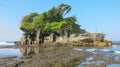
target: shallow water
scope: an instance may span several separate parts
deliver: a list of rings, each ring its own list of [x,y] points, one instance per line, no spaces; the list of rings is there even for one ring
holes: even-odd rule
[[[120,67],[120,64],[110,64],[105,67]]]
[[[94,60],[94,58],[93,57],[89,57],[87,58],[86,59],[87,62]]]
[[[15,44],[12,42],[8,42],[2,41],[4,42],[0,41],[0,46],[4,46],[13,45]]]
[[[21,55],[20,49],[18,48],[0,48],[0,58],[11,57],[20,57]],[[0,42],[0,47],[9,46],[13,46],[15,44],[8,42]]]
[[[112,58],[114,58],[111,60],[114,60],[116,62],[120,62],[120,46],[118,45],[114,45],[111,47],[96,48],[88,47],[84,48],[86,47],[82,48],[84,47],[79,47],[78,49],[78,47],[73,50],[76,50],[84,53],[89,52],[87,53],[92,54],[92,56],[88,57],[87,57],[85,62],[83,62],[76,67],[88,67],[86,66],[93,67],[88,65],[90,65],[99,66],[97,65],[102,65],[108,61]],[[94,57],[91,57],[95,55],[96,55],[96,54],[101,56],[105,59],[103,60],[94,61]],[[120,67],[120,64],[114,64],[114,63],[110,65],[109,66],[109,63],[107,67]],[[80,49],[80,50],[79,51],[79,49]]]
[[[9,48],[0,48],[0,58],[9,57],[15,57],[13,56],[17,57],[20,57],[21,55],[21,53],[19,49]]]
[[[93,55],[88,57],[87,56],[86,61],[83,62],[76,67],[106,67],[106,66],[102,65],[105,63],[106,63],[107,60],[111,59],[111,57],[112,57],[114,61],[119,62],[120,62],[120,46],[118,45],[114,45],[111,47],[106,47],[100,48],[86,47],[77,47],[73,49],[81,52],[90,54]],[[37,54],[40,53],[41,49],[40,51],[39,47],[35,48],[37,47],[27,47],[25,48],[20,48],[22,49],[14,48],[0,48],[0,58],[9,57],[15,57],[13,56],[20,57],[22,55],[29,55],[33,53],[33,54]],[[95,55],[99,55],[103,57],[104,59],[105,60],[100,60],[94,61],[95,58],[93,56]],[[5,46],[8,45],[6,46],[10,45],[13,46],[13,43],[1,42],[0,41],[0,46]],[[120,67],[120,64],[111,63],[113,64],[108,64],[107,67],[114,67]],[[101,65],[103,66],[100,66]]]

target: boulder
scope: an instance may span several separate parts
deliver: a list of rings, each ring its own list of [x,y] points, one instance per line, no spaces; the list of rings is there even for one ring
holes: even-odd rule
[[[15,40],[14,45],[17,46],[21,45],[21,42],[20,41],[16,41]]]

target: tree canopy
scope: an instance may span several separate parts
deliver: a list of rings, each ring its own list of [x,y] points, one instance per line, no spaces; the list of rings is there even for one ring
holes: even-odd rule
[[[71,6],[66,4],[61,4],[57,6],[52,8],[46,12],[44,12],[40,14],[35,12],[36,13],[30,13],[30,14],[23,17],[22,22],[20,28],[21,30],[25,32],[29,32],[34,30],[38,30],[40,29],[44,31],[55,31],[59,33],[62,31],[60,30],[64,30],[66,29],[71,31],[71,33],[79,33],[81,29],[80,30],[80,25],[79,25],[75,22],[77,21],[75,17],[73,16],[64,18],[65,15],[68,14],[71,9]]]

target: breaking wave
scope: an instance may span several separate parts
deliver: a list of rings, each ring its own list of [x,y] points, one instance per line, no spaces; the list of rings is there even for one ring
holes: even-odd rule
[[[12,45],[15,45],[13,44],[15,43],[11,42],[0,41],[0,46]]]
[[[101,51],[110,51],[112,50],[106,49],[101,49]]]
[[[120,51],[115,51],[114,50],[115,54],[120,54]]]

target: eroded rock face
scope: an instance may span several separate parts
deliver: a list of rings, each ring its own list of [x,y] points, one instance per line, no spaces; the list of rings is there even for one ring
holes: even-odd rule
[[[112,42],[107,40],[104,40],[105,35],[101,33],[91,33],[93,34],[89,33],[85,33],[87,34],[72,34],[68,40],[68,41],[64,43],[64,45],[69,46],[88,46],[95,47],[99,47],[112,46]],[[61,39],[61,41],[62,41],[62,40]]]
[[[62,37],[58,37],[57,40],[57,41],[66,42],[66,43],[69,42],[78,42],[91,43],[94,41],[104,41],[104,34],[100,33],[87,33],[83,34],[71,34],[69,38]]]
[[[99,33],[86,33],[82,34],[72,34],[68,37],[64,36],[59,36],[56,34],[57,35],[53,34],[49,35],[50,36],[41,35],[44,39],[43,38],[44,42],[43,40],[44,44],[48,44],[48,45],[54,42],[58,43],[62,43],[63,45],[70,46],[92,46],[96,47],[99,46],[97,47],[111,46],[112,44],[112,42],[105,40],[104,41],[105,34]],[[35,36],[33,37],[33,41],[29,35],[28,37],[28,33],[24,33],[22,38],[21,38],[20,42],[15,42],[15,45],[21,45],[19,44],[24,45],[30,45],[28,44],[33,45],[37,44],[38,41],[41,41],[37,39],[41,39],[40,38],[36,39],[36,42],[35,40]]]
[[[16,46],[21,45],[21,42],[19,41],[15,41],[14,44]]]
[[[63,44],[66,46],[78,46],[91,47],[104,47],[109,46],[107,47],[112,46],[112,42],[108,41],[102,41],[104,42],[98,41],[96,41],[91,43],[83,42],[68,42]]]
[[[103,47],[108,46],[112,46],[112,42],[108,41],[102,41],[104,42],[96,41],[92,43],[95,45],[93,46],[98,46]]]

